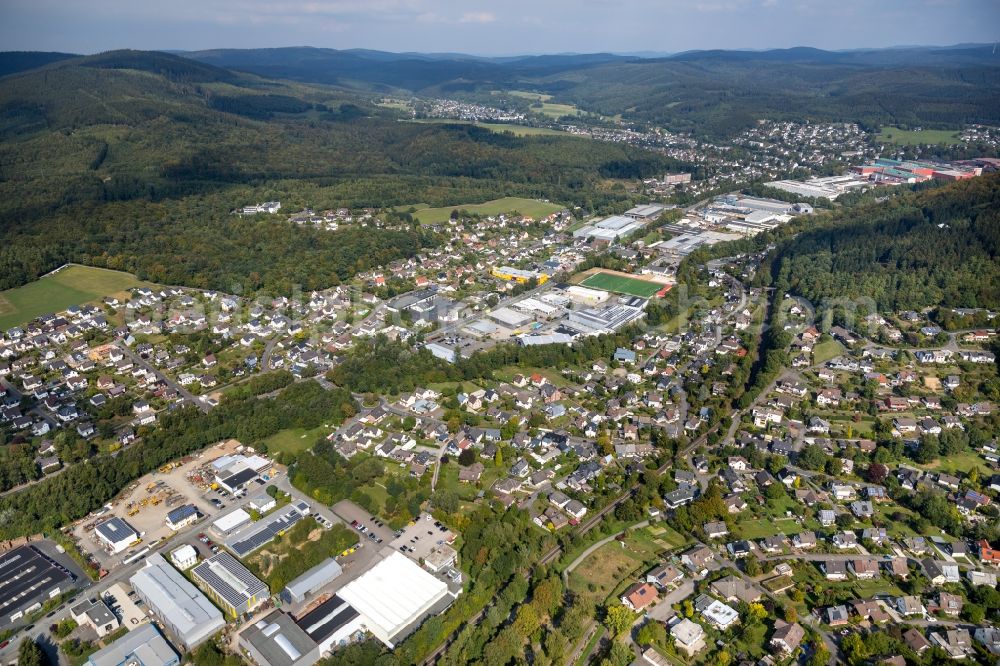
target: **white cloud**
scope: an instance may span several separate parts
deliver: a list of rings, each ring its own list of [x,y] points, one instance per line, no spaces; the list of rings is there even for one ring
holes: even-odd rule
[[[496,16],[491,12],[466,12],[459,20],[460,23],[491,23],[496,21]]]

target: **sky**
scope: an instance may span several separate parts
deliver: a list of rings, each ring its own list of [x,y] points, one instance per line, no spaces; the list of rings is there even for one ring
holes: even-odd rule
[[[302,46],[497,55],[576,52],[669,53],[697,49],[756,49],[807,46],[828,49],[994,42],[1000,39],[1000,0],[284,0],[0,0],[0,50],[57,51],[86,54],[121,48],[168,50]]]

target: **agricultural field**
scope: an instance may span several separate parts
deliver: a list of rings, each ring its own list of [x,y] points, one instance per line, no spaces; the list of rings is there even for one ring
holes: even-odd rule
[[[891,143],[899,145],[946,144],[956,144],[960,142],[958,132],[947,130],[923,130],[917,131],[900,129],[896,127],[883,127],[876,136],[877,141],[884,143]]]
[[[580,110],[575,106],[566,104],[561,104],[549,102],[538,102],[532,105],[532,111],[536,112],[551,118],[556,119],[566,116],[574,116],[580,114]]]
[[[601,271],[589,276],[580,283],[582,286],[594,288],[612,292],[646,298],[650,298],[665,287],[662,284]]]
[[[83,304],[113,295],[123,294],[127,289],[148,284],[128,273],[77,265],[70,265],[54,273],[50,274],[26,285],[0,292],[0,331],[21,325],[41,315],[65,310],[69,306]]]
[[[434,118],[432,119],[421,119],[412,122],[439,124],[472,124],[498,133],[509,132],[519,137],[528,136],[568,136],[568,133],[554,129],[542,127],[536,127],[506,123],[497,123],[475,122],[464,120],[440,118]]]
[[[489,216],[504,213],[517,212],[523,215],[538,219],[563,209],[563,206],[547,202],[517,197],[507,197],[479,204],[457,204],[453,206],[437,208],[422,207],[418,204],[412,207],[419,209],[413,215],[418,221],[424,224],[433,224],[447,222],[453,210],[464,210],[470,213]],[[400,210],[406,210],[410,207],[400,207]]]

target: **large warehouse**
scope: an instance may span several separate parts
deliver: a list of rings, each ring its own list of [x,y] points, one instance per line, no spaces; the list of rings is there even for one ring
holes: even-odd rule
[[[386,645],[391,648],[417,628],[428,615],[440,613],[450,605],[453,599],[446,584],[400,553],[394,551],[364,574],[341,589],[337,594],[360,614],[365,628]]]
[[[32,545],[20,546],[0,555],[0,628],[4,627],[40,607],[45,602],[70,588],[76,577]]]
[[[301,603],[312,597],[319,590],[340,576],[343,571],[342,566],[332,557],[326,559],[318,565],[310,569],[295,579],[288,583],[280,595],[282,601],[286,603]]]
[[[120,666],[124,664],[139,664],[143,666],[174,666],[180,663],[180,659],[163,636],[159,632],[154,625],[147,623],[129,632],[106,647],[92,654],[84,666]]]
[[[223,615],[197,588],[175,569],[157,552],[146,558],[146,566],[131,577],[130,583],[138,596],[145,602],[147,606],[187,649],[191,649],[210,637],[225,626]]]

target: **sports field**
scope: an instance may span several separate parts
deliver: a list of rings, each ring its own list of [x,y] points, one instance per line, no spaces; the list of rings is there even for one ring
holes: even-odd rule
[[[433,208],[414,206],[419,209],[413,216],[423,224],[445,223],[450,217],[452,210],[464,210],[482,215],[495,215],[517,211],[520,214],[531,217],[536,220],[563,209],[561,205],[530,199],[514,197],[507,197],[479,204],[457,204],[453,206]],[[410,207],[400,207],[400,210],[406,210]]]
[[[72,305],[78,305],[123,292],[129,288],[147,284],[128,273],[76,265],[71,265],[24,286],[0,292],[0,331],[23,324],[41,315],[61,311]]]
[[[590,287],[607,291],[646,298],[650,298],[662,289],[666,285],[604,272],[598,272],[588,277],[581,282],[582,286]]]

